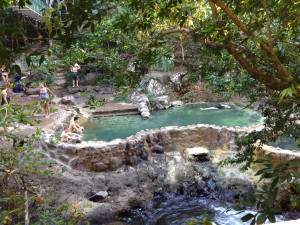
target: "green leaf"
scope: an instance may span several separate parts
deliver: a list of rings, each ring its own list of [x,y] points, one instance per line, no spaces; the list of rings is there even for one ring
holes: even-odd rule
[[[65,173],[67,169],[66,166],[63,166],[62,169],[62,173]]]
[[[266,220],[267,219],[267,215],[263,213],[259,215],[256,220],[257,222],[257,224],[263,224]]]
[[[276,222],[275,215],[271,213],[268,213],[268,218],[271,223],[275,223]]]
[[[47,29],[50,34],[52,33],[52,22],[47,22],[45,25]]]
[[[291,171],[290,173],[296,177],[294,178],[298,178],[299,180],[300,176],[300,173],[296,171]]]
[[[242,221],[244,222],[248,221],[254,217],[254,215],[250,213],[246,215],[241,218]]]
[[[43,54],[40,58],[39,62],[39,66],[41,66],[41,65],[45,60],[45,56]]]
[[[191,221],[188,221],[187,225],[196,225],[196,222],[193,220],[189,220]]]

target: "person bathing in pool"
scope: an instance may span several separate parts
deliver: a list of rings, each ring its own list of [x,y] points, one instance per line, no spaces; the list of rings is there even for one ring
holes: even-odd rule
[[[79,125],[79,118],[80,117],[76,116],[75,115],[74,120],[70,125],[70,127],[69,127],[71,132],[74,133],[82,133],[84,129],[84,128]]]
[[[61,135],[61,141],[66,142],[73,142],[80,143],[81,141],[82,136],[78,134],[70,132],[69,131],[69,127],[65,127],[64,130]]]
[[[199,109],[202,110],[210,110],[221,109],[225,109],[232,108],[228,105],[219,104],[219,105],[215,107],[201,108]]]
[[[50,92],[55,99],[56,96],[50,89],[46,87],[42,84],[40,84],[40,88],[39,95],[41,100],[45,101],[45,105],[44,103],[43,107],[46,113],[46,117],[44,118],[49,118],[50,112],[49,100],[49,96],[48,92]]]

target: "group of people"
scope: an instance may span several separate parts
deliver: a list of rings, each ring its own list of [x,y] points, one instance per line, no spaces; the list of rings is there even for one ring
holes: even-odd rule
[[[61,135],[61,140],[64,142],[77,142],[75,143],[81,142],[82,135],[79,135],[83,132],[84,128],[79,125],[79,117],[77,116],[73,119],[75,120],[70,123],[70,126],[64,127],[64,130]],[[3,83],[2,88],[1,94],[2,98],[1,101],[1,105],[6,105],[6,107],[8,107],[10,102],[10,98],[7,92],[10,86],[10,82],[9,81],[8,76],[10,73],[10,69],[6,70],[6,66],[4,65],[3,64],[0,71]],[[49,118],[50,114],[50,98],[49,94],[51,94],[54,99],[56,96],[50,89],[44,86],[44,84],[40,83],[39,88],[39,96],[42,101],[43,101],[43,106],[42,106],[45,112],[46,116],[45,118]],[[78,75],[78,71],[80,67],[77,63],[73,64],[70,68],[72,75],[72,79],[73,87],[79,87],[78,81],[79,79]],[[17,80],[19,81],[25,78],[31,77],[32,73],[31,72],[31,68],[29,68],[26,77],[21,77]]]
[[[1,77],[3,82],[1,94],[2,97],[1,101],[1,105],[2,105],[6,104],[7,108],[9,106],[10,98],[7,92],[10,86],[10,82],[9,81],[8,76],[10,73],[10,69],[6,70],[6,66],[2,65],[0,72],[1,73]],[[55,98],[56,96],[50,89],[46,87],[42,84],[40,84],[40,87],[39,96],[42,101],[44,101],[43,108],[45,112],[46,116],[46,118],[49,118],[50,114],[50,110],[49,101],[50,100],[49,93]],[[81,67],[76,63],[70,67],[72,78],[73,87],[75,87],[75,83],[77,88],[78,86],[79,88],[78,79],[79,81],[78,71]],[[31,77],[32,73],[31,72],[31,68],[29,68],[26,77],[20,77],[20,79],[16,79],[19,81],[25,78],[27,78]]]
[[[64,127],[64,129],[61,135],[61,141],[66,142],[73,142],[80,143],[81,141],[82,135],[79,135],[83,133],[84,129],[84,128],[79,125],[79,117],[77,116],[75,116],[73,121],[71,122],[69,126]]]

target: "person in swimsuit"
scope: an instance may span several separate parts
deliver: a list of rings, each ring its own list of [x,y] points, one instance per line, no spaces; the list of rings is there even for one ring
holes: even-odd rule
[[[48,88],[47,88],[42,84],[40,84],[40,88],[39,95],[41,100],[45,101],[45,105],[44,103],[43,107],[46,113],[46,118],[49,118],[50,113],[49,100],[49,96],[48,92],[50,92],[55,99],[56,95]]]
[[[64,142],[70,142],[75,141],[76,143],[80,143],[81,141],[82,136],[81,135],[69,132],[69,127],[65,127],[64,130],[61,135],[61,141]]]
[[[72,121],[69,127],[71,132],[74,133],[82,133],[84,131],[84,127],[81,127],[79,124],[79,117],[77,116],[75,116],[74,119],[73,123]]]
[[[9,68],[7,72],[6,69],[5,71],[6,67],[5,65],[2,65],[1,70],[2,79],[4,83],[4,86],[9,85],[8,74],[10,73],[10,69]]]
[[[72,67],[71,65],[71,69],[70,67],[72,75],[73,87],[75,87],[75,80],[76,82],[76,86],[79,87],[78,82],[78,71],[80,68],[80,67],[76,62]]]
[[[208,110],[223,109],[227,109],[232,108],[228,105],[219,104],[219,105],[215,107],[201,108],[199,109],[203,111],[204,110]]]
[[[7,104],[6,105],[7,108],[9,106],[10,98],[8,95],[7,90],[8,90],[8,86],[4,87],[4,88],[1,93],[2,97],[1,101],[1,105]]]

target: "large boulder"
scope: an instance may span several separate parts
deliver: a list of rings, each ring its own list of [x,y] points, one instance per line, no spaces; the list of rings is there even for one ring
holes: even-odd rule
[[[169,74],[169,77],[175,91],[180,92],[182,92],[184,87],[185,79],[184,79],[187,73],[185,72],[173,72]]]
[[[131,96],[130,98],[132,103],[137,105],[138,107],[138,109],[141,114],[142,118],[146,119],[150,117],[150,112],[149,107],[151,107],[150,104],[149,100],[146,94],[142,93],[139,91],[135,91]]]
[[[86,84],[87,85],[95,85],[97,82],[99,78],[99,74],[98,73],[94,73],[90,72],[92,73],[88,73],[85,75],[83,77],[82,83]]]
[[[147,91],[151,93],[155,96],[158,96],[165,95],[167,91],[165,87],[161,84],[161,82],[155,79],[151,79],[148,84],[147,87]]]
[[[38,95],[39,93],[39,89],[40,91],[39,87],[35,87],[37,88],[26,88],[25,90],[26,94],[31,95]]]
[[[65,96],[61,99],[61,103],[67,105],[76,105],[76,102],[74,96],[68,95],[70,96]]]
[[[172,101],[170,104],[175,107],[182,106],[183,104],[183,102],[178,100],[179,101]]]
[[[159,96],[154,98],[153,101],[154,108],[163,109],[165,109],[171,107],[170,99],[169,96],[165,95],[163,96]]]

